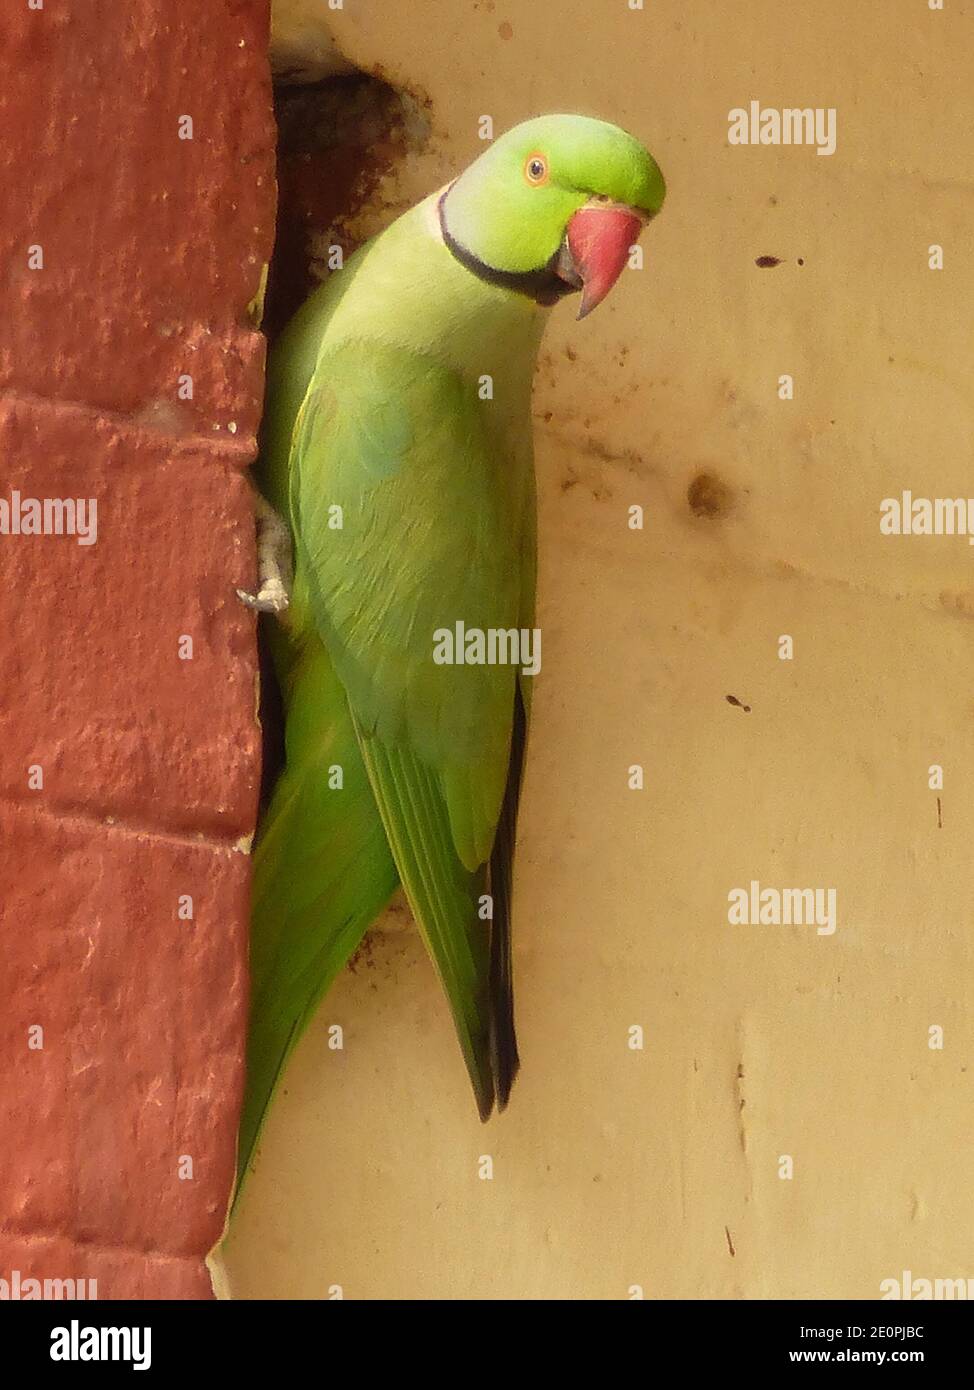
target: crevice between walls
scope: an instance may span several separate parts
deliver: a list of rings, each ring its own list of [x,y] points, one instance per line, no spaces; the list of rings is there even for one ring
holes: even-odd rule
[[[360,72],[340,56],[322,21],[322,5],[276,5],[270,52],[276,132],[277,211],[274,249],[251,309],[270,347],[297,309],[332,273],[340,273],[352,253],[377,229],[371,224],[377,214],[384,226],[401,210],[384,202],[384,183],[411,154],[423,148],[431,135],[428,103],[412,93],[397,90],[379,75]],[[258,623],[259,668],[258,713],[262,744],[260,807],[266,805],[283,764],[284,748],[282,706],[268,647],[268,629],[275,619],[263,614]],[[212,1290],[219,1300],[233,1297],[219,1241],[206,1258]],[[281,26],[281,10],[288,11],[293,22]]]
[[[278,204],[275,245],[266,280],[261,325],[270,346],[308,296],[340,269],[370,232],[362,232],[362,213],[383,208],[382,186],[387,177],[429,139],[430,123],[426,103],[411,94],[396,90],[379,76],[358,72],[339,56],[324,27],[306,17],[272,42],[271,65],[275,74],[274,103],[277,128]],[[260,721],[263,733],[262,807],[266,804],[283,763],[283,724],[280,698],[268,650],[267,629],[276,619],[267,616],[260,621]]]

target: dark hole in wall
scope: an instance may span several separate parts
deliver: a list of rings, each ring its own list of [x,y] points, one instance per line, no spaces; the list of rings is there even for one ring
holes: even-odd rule
[[[275,109],[278,131],[277,156],[278,202],[275,247],[268,275],[262,326],[270,346],[302,303],[333,272],[328,269],[329,247],[340,246],[345,260],[359,245],[349,225],[357,213],[372,200],[382,177],[428,136],[429,124],[423,104],[375,76],[353,74],[304,85],[275,86]],[[260,712],[264,743],[261,795],[262,811],[284,764],[283,706],[267,645],[267,625],[277,619],[264,616],[259,627],[261,697]]]
[[[340,246],[346,259],[358,245],[349,227],[355,215],[372,200],[380,181],[428,132],[428,121],[421,104],[378,78],[358,73],[304,86],[276,87],[278,210],[275,248],[268,279],[263,328],[271,342],[306,298],[328,275],[328,247]]]

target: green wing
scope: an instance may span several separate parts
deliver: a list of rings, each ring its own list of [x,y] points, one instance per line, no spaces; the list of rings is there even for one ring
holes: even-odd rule
[[[519,628],[533,596],[534,536],[533,478],[529,442],[510,447],[502,407],[478,398],[476,387],[436,361],[391,345],[348,342],[322,356],[295,425],[291,463],[291,506],[300,566],[306,574],[311,618],[347,693],[361,752],[395,864],[447,995],[482,1117],[489,1115],[495,1095],[503,1105],[518,1065],[510,1000],[509,891],[513,822],[524,739],[512,741],[518,680],[516,665],[437,664],[433,658],[437,633],[462,621],[468,630]],[[502,913],[491,921],[484,898],[499,889]],[[505,834],[495,836],[504,807]]]
[[[275,789],[255,851],[250,967],[252,989],[246,1090],[239,1137],[237,1199],[257,1142],[271,1098],[290,1054],[323,995],[397,887],[398,877],[358,745],[345,693],[320,642],[312,637],[298,653],[286,679],[288,703],[286,768]],[[340,786],[332,773],[341,768]]]

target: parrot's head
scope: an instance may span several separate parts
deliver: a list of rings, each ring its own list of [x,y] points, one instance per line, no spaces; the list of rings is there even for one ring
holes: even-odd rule
[[[553,304],[564,294],[582,290],[580,319],[604,300],[621,273],[642,227],[660,211],[665,195],[664,179],[654,159],[636,139],[613,124],[577,115],[549,115],[521,123],[497,139],[442,195],[438,209],[443,237],[455,256],[482,278],[529,295],[542,304]]]

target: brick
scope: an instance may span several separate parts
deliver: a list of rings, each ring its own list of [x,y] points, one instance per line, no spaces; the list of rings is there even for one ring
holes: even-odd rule
[[[150,417],[172,414],[207,432],[232,420],[242,432],[254,432],[260,411],[264,346],[245,316],[272,248],[274,212],[274,132],[266,54],[268,15],[265,0],[161,3],[157,0],[85,0],[85,4],[30,10],[22,3],[4,16],[5,80],[0,89],[0,182],[18,190],[0,219],[0,278],[6,303],[0,335],[0,389],[33,392]],[[188,371],[194,378],[193,401],[177,401],[178,377]],[[43,269],[28,268],[28,247],[43,247]],[[193,118],[193,139],[178,138],[182,116]]]
[[[0,1015],[0,1131],[6,1137],[0,1179],[0,1229],[19,1235],[65,1236],[82,1243],[169,1254],[205,1254],[220,1234],[230,1193],[243,1074],[244,1026],[247,990],[245,922],[249,887],[250,857],[229,849],[176,841],[0,807],[0,899],[4,903],[0,958],[5,1008]],[[192,896],[192,920],[179,919],[180,896]],[[43,1048],[29,1048],[30,1028],[43,1028]],[[192,1159],[192,1178],[180,1178],[181,1157]]]
[[[255,714],[254,618],[238,601],[234,588],[254,579],[252,504],[247,483],[234,465],[199,441],[179,441],[76,410],[8,399],[0,403],[0,455],[5,461],[5,487],[0,496],[94,498],[97,503],[97,543],[85,547],[69,536],[0,536],[0,625],[4,648],[4,697],[0,715],[0,795],[49,809],[60,808],[180,832],[236,838],[252,831],[256,811],[259,735]],[[43,768],[43,790],[29,791],[27,768]],[[179,657],[180,637],[192,638],[192,660]]]

